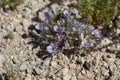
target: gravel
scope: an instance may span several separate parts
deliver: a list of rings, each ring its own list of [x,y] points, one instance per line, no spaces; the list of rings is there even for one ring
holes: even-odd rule
[[[32,43],[33,37],[29,32],[29,29],[33,29],[31,27],[37,23],[39,23],[32,19],[36,17],[40,18],[41,15],[43,15],[43,10],[46,5],[51,5],[51,6],[55,11],[55,8],[59,8],[61,9],[68,8],[68,4],[72,3],[72,1],[70,0],[65,0],[65,3],[61,3],[61,6],[56,3],[52,3],[52,0],[25,0],[24,4],[21,5],[17,7],[17,11],[12,11],[4,12],[2,8],[0,6],[0,73],[3,78],[3,73],[7,74],[8,70],[7,70],[9,65],[15,65],[19,66],[18,69],[19,73],[18,77],[15,78],[18,80],[105,80],[103,79],[110,80],[119,80],[120,78],[120,59],[119,55],[120,51],[120,41],[119,37],[120,29],[120,23],[118,19],[117,24],[118,26],[114,29],[113,30],[114,34],[111,35],[113,36],[106,36],[101,40],[100,44],[96,46],[94,50],[91,51],[89,55],[84,56],[80,56],[80,54],[69,54],[69,56],[66,55],[61,53],[59,55],[52,57],[48,57],[45,53],[41,51],[40,47],[33,48],[34,43]],[[10,31],[11,31],[15,34],[14,39],[7,39],[5,38],[6,34]],[[22,37],[22,35],[26,35],[28,37]],[[73,0],[74,3],[77,0]],[[35,14],[38,13],[38,15]],[[17,73],[13,74],[16,75],[16,74]]]

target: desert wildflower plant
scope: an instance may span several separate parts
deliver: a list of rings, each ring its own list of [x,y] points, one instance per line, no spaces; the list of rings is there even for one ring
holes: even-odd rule
[[[75,48],[75,50],[80,50],[81,53],[86,53],[97,43],[96,41],[101,39],[103,36],[102,32],[100,30],[96,29],[95,28],[92,24],[89,24],[83,23],[78,15],[76,17],[76,14],[67,9],[62,10],[64,11],[59,10],[57,11],[53,11],[52,8],[48,7],[47,6],[44,10],[44,14],[46,15],[40,17],[40,22],[34,26],[34,30],[31,31],[33,34],[37,36],[38,44],[41,45],[40,48],[42,45],[46,45],[45,48],[46,46],[45,50],[49,53],[52,54],[56,54],[60,52],[62,52],[66,49],[70,49]]]

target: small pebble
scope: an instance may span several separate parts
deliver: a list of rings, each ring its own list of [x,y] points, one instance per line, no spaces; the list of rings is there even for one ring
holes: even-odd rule
[[[68,68],[64,68],[61,70],[63,75],[69,74],[68,73],[69,69]]]
[[[57,62],[53,61],[52,63],[51,61],[51,66],[53,67],[57,67]]]
[[[77,80],[76,76],[72,76],[71,80]]]
[[[109,66],[109,69],[110,73],[109,71],[110,75],[115,75],[116,71],[117,73],[117,68],[115,64]]]
[[[91,66],[89,62],[85,61],[83,65],[83,66],[86,70],[90,70]]]
[[[3,63],[5,60],[5,56],[2,54],[0,54],[0,67],[3,67]]]
[[[82,76],[83,75],[87,74],[86,73],[86,72],[83,68],[81,71]]]
[[[71,79],[71,75],[67,74],[63,76],[63,80],[70,80]]]
[[[43,65],[39,65],[35,68],[35,72],[38,74],[40,74],[44,72],[45,70],[45,66]]]
[[[20,70],[23,71],[27,69],[27,64],[25,62],[20,65]]]

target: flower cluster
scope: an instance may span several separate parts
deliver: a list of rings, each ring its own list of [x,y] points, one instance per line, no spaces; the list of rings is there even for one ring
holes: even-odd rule
[[[77,47],[79,49],[92,47],[92,44],[93,46],[95,42],[94,42],[97,38],[97,40],[103,37],[102,32],[100,30],[96,29],[95,28],[94,26],[90,24],[86,24],[80,21],[81,20],[74,15],[76,14],[72,14],[72,12],[70,10],[66,9],[60,13],[59,13],[60,15],[54,13],[54,11],[52,11],[52,8],[48,7],[44,9],[44,11],[45,15],[40,18],[41,20],[35,27],[36,30],[39,31],[38,35],[40,35],[43,41],[41,42],[46,42],[47,46],[46,47],[46,51],[49,53],[54,53],[58,51],[62,51],[63,49],[67,49],[73,47]],[[58,17],[60,18],[55,18]],[[51,16],[52,14],[52,18]],[[54,18],[53,16],[54,14]]]

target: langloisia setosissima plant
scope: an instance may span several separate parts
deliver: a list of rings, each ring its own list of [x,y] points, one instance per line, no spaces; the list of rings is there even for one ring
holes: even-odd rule
[[[52,8],[48,7],[47,6],[44,10],[44,14],[46,15],[40,17],[40,21],[39,23],[35,25],[34,30],[30,31],[33,32],[31,33],[37,36],[37,41],[40,46],[45,44],[46,46],[46,51],[49,53],[55,54],[61,52],[65,49],[69,49],[74,48],[79,50],[84,53],[92,48],[97,42],[97,40],[100,40],[103,36],[102,32],[100,30],[96,29],[95,28],[92,24],[83,23],[80,18],[80,15],[74,13],[67,9],[64,9],[62,12],[61,10],[53,11]]]

